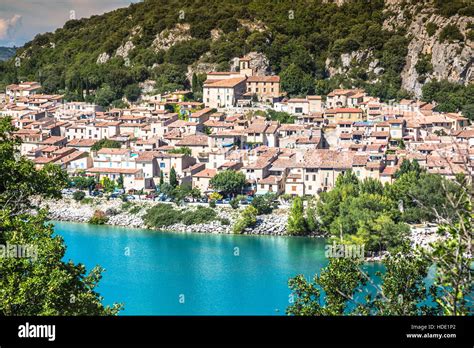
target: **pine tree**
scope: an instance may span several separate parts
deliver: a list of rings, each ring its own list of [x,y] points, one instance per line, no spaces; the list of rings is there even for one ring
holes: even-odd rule
[[[175,170],[173,166],[170,171],[170,180],[169,182],[170,184],[173,188],[178,186],[178,182]]]
[[[287,228],[289,234],[295,235],[299,235],[303,234],[307,231],[306,220],[305,222],[303,203],[300,197],[298,195],[293,201],[293,202],[288,219],[288,224]]]

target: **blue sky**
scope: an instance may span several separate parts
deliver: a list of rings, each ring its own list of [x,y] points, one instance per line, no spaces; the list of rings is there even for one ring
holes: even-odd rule
[[[138,0],[0,0],[0,46],[20,46],[33,38],[36,34],[53,31],[58,28],[63,26],[66,21],[70,19],[71,14],[75,15],[77,19],[90,16],[96,14],[101,14],[121,7],[125,7],[134,2],[138,2]]]

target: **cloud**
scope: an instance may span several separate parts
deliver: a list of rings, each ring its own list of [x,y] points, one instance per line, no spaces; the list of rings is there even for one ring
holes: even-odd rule
[[[0,40],[10,39],[21,26],[22,24],[22,16],[17,14],[14,14],[10,19],[6,19],[0,18]]]

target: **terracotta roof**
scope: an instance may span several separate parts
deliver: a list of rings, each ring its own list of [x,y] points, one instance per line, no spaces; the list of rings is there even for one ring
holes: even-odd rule
[[[207,168],[193,175],[194,177],[205,178],[210,178],[214,177],[217,173],[217,170],[215,169]]]
[[[204,84],[205,89],[206,88],[233,88],[239,84],[245,82],[246,79],[242,77],[235,77],[237,78],[232,78],[220,80],[206,80]]]
[[[280,81],[280,77],[275,75],[276,76],[251,76],[247,78],[247,82],[272,82],[279,83]]]
[[[123,155],[128,153],[129,151],[128,149],[114,148],[101,148],[97,153],[97,154],[114,155]]]
[[[119,174],[135,174],[141,172],[141,169],[123,168],[103,168],[93,167],[95,168],[90,168],[85,171],[87,172],[103,174],[109,173],[112,174],[118,173]]]
[[[191,135],[185,137],[181,140],[176,143],[177,146],[207,146],[209,137],[206,135]]]
[[[353,152],[339,152],[332,150],[325,150],[317,149],[315,150],[309,150],[305,153],[304,157],[303,166],[307,168],[339,168],[337,169],[351,168],[354,160],[354,156]]]

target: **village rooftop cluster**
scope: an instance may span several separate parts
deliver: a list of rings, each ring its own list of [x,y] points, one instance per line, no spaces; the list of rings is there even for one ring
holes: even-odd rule
[[[403,160],[415,160],[430,173],[436,173],[452,179],[458,172],[470,176],[474,175],[474,128],[466,117],[456,113],[440,113],[434,111],[435,105],[413,100],[402,100],[398,103],[386,104],[358,89],[337,89],[325,96],[309,95],[303,98],[286,98],[280,87],[279,76],[256,76],[248,58],[241,58],[239,72],[209,72],[203,87],[203,102],[190,100],[191,91],[176,91],[163,95],[142,95],[138,102],[125,109],[114,108],[105,111],[101,107],[83,102],[65,102],[62,96],[40,94],[41,86],[38,82],[26,82],[7,86],[4,96],[0,94],[0,116],[10,116],[18,130],[14,133],[22,139],[21,154],[32,160],[38,169],[49,163],[58,164],[71,175],[79,173],[101,179],[105,177],[115,181],[122,176],[125,190],[155,191],[161,180],[169,181],[171,168],[176,172],[179,183],[188,183],[206,193],[213,192],[210,181],[216,174],[226,170],[243,171],[248,181],[247,193],[256,195],[269,193],[297,195],[313,195],[334,187],[337,176],[351,169],[359,179],[373,178],[390,184]],[[268,118],[267,110],[290,113],[296,122],[286,124]],[[108,139],[120,142],[121,148],[103,148],[97,151],[92,150],[93,145],[102,139]],[[176,153],[179,148],[191,149],[186,153]]]

